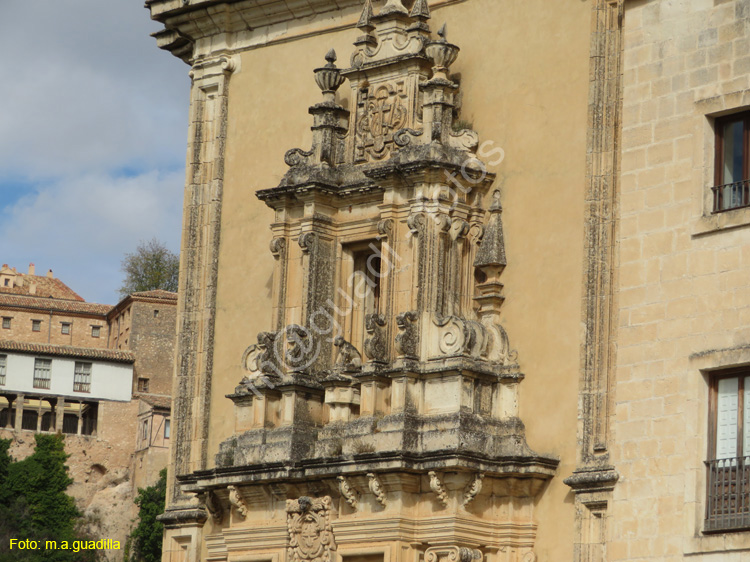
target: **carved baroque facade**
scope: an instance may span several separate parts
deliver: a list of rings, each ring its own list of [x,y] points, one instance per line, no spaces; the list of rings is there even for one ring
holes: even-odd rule
[[[717,459],[717,403],[727,404],[726,384],[742,385],[747,364],[746,252],[750,177],[729,181],[719,165],[728,149],[718,130],[750,121],[747,64],[750,11],[745,0],[650,2],[595,0],[572,3],[483,0],[238,0],[149,0],[150,13],[166,27],[156,35],[158,44],[190,64],[193,82],[182,259],[175,425],[163,561],[496,562],[547,560],[723,559],[750,552],[741,486],[745,452]],[[299,99],[313,98],[314,82],[323,94],[306,118]],[[750,151],[736,156],[750,170]]]

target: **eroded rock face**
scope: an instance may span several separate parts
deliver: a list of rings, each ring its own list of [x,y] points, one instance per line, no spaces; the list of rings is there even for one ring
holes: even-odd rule
[[[137,514],[137,506],[133,503],[134,491],[130,466],[131,454],[107,441],[88,436],[65,435],[65,450],[70,456],[66,462],[73,482],[66,492],[75,500],[77,507],[83,516],[79,523],[81,531],[94,540],[111,539],[123,547]],[[35,443],[33,433],[0,430],[0,438],[12,440],[10,455],[20,461],[33,453]],[[105,562],[122,562],[123,550],[112,550],[99,552]]]

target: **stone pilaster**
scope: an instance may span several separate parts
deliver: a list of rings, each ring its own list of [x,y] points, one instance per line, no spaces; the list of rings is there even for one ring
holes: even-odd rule
[[[192,504],[190,498],[181,494],[175,480],[176,476],[205,468],[208,456],[207,443],[213,369],[213,349],[217,270],[220,239],[220,227],[228,101],[227,90],[229,77],[236,68],[237,61],[227,55],[195,60],[190,74],[192,80],[188,152],[183,218],[176,354],[174,385],[174,422],[167,507],[168,511]]]

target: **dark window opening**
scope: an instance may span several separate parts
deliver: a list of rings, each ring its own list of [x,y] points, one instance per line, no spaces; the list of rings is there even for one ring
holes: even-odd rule
[[[713,190],[713,212],[719,212],[750,206],[750,129],[750,110],[716,119],[715,126],[716,141],[715,152],[715,178]]]

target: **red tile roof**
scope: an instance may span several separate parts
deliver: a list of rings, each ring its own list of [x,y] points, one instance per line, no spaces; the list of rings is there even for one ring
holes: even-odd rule
[[[50,297],[60,299],[83,302],[83,298],[58,279],[45,276],[29,275],[18,272],[14,272],[15,276],[20,279],[20,284],[16,281],[13,287],[8,287],[0,286],[0,294],[28,295],[45,298]],[[31,293],[31,286],[35,286],[35,293]]]
[[[176,301],[178,297],[177,293],[164,290],[153,290],[149,291],[135,292],[130,295],[135,299],[140,298],[156,299]]]
[[[171,396],[155,395],[140,393],[134,394],[139,398],[147,403],[152,406],[165,409],[170,409],[172,400]]]
[[[132,352],[106,349],[99,349],[57,345],[29,343],[6,340],[0,342],[0,351],[15,352],[25,353],[39,355],[49,355],[63,357],[79,358],[124,363],[134,363],[136,357]]]
[[[29,308],[39,310],[85,314],[101,316],[105,316],[113,307],[110,305],[91,303],[81,301],[67,300],[52,298],[42,298],[38,296],[29,296],[5,294],[0,293],[0,308]]]

